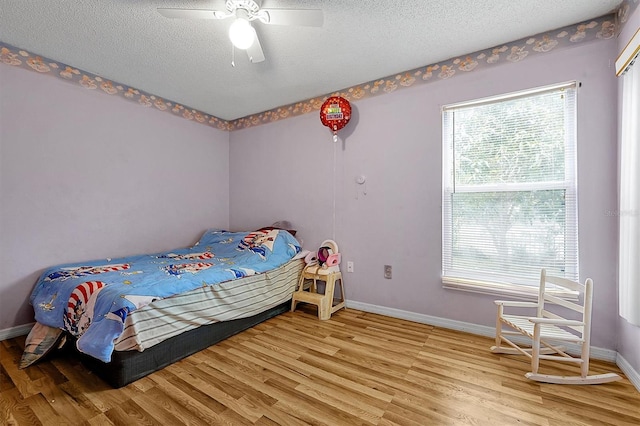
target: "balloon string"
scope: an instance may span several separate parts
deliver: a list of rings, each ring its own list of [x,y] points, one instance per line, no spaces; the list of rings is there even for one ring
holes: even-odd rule
[[[334,144],[333,155],[333,204],[332,221],[333,219],[332,228],[333,226],[332,233],[332,238],[335,242],[336,236],[335,238],[336,218],[336,151],[338,145]],[[337,135],[334,135],[334,141],[337,141]]]

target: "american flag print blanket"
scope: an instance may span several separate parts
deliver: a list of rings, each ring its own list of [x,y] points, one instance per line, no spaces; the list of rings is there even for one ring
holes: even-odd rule
[[[284,264],[293,258],[301,249],[297,240],[288,232],[281,230],[265,230],[250,232],[231,232],[220,230],[208,230],[195,246],[168,252],[61,265],[49,268],[42,273],[30,297],[30,301],[34,308],[36,321],[41,324],[62,329],[76,337],[78,350],[106,362],[110,361],[115,341],[123,332],[125,320],[130,313],[156,300],[178,295],[203,286],[214,286],[219,283],[266,272]]]

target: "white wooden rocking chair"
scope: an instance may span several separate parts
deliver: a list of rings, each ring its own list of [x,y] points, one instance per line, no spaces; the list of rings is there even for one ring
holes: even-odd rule
[[[531,359],[531,372],[524,374],[527,378],[541,382],[561,384],[600,384],[622,379],[619,375],[612,373],[589,375],[590,336],[593,286],[592,279],[587,279],[584,285],[567,279],[547,275],[543,268],[541,272],[538,302],[510,301],[495,300],[498,309],[496,327],[496,345],[491,347],[492,353],[523,354]],[[580,375],[569,376],[542,374],[538,373],[540,360],[551,360],[580,364]],[[582,303],[575,303],[550,294],[546,289],[546,284],[553,284],[564,289],[580,292],[579,299]],[[505,308],[536,308],[536,316],[513,315],[505,313]],[[579,358],[569,355],[562,343],[578,345],[580,352]],[[560,311],[574,314],[570,318],[579,317],[581,319],[569,319],[559,315]],[[526,347],[514,341],[522,342],[526,340],[532,347]],[[503,326],[507,326],[508,330],[503,330]]]

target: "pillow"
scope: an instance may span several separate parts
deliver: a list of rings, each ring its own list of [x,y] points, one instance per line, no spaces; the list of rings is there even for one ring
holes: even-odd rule
[[[220,241],[223,237],[224,234],[228,232],[228,231],[216,228],[212,228],[205,231],[199,240],[195,243],[194,247],[202,245],[207,246]]]
[[[275,226],[267,226],[259,229],[256,231],[260,231],[279,230],[284,230],[288,232],[293,236],[295,236],[297,231],[295,230],[282,228]]]
[[[20,369],[26,368],[41,359],[57,347],[63,347],[65,340],[64,330],[47,326],[36,322],[26,339],[25,348],[19,366]]]

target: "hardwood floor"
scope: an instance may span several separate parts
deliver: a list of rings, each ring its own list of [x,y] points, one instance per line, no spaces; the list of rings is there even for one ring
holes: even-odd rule
[[[501,356],[488,353],[492,339],[349,309],[336,312],[329,321],[319,322],[313,310],[283,314],[120,389],[112,389],[86,369],[72,356],[56,356],[24,370],[17,370],[25,336],[0,342],[0,425],[57,425],[72,424],[105,425],[157,424],[166,425],[194,424],[257,425],[455,425],[462,424],[485,425],[640,425],[640,394],[627,379],[603,385],[581,386],[540,384],[525,379],[529,364],[520,356]],[[592,360],[591,372],[620,371],[615,365]],[[543,372],[555,372],[576,367],[545,364]]]

